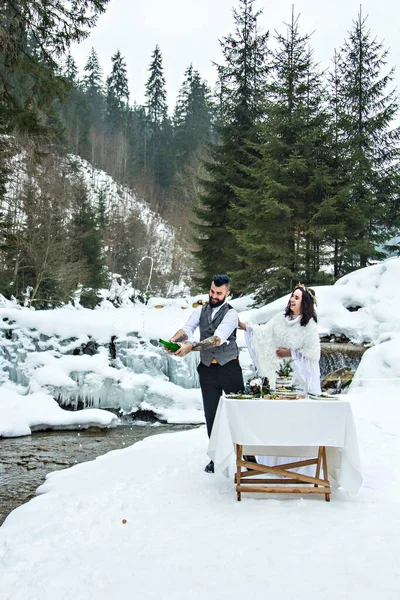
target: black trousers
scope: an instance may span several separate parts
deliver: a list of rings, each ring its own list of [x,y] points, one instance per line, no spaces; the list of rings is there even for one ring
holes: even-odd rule
[[[212,364],[208,367],[201,362],[198,366],[198,371],[202,396],[208,435],[210,437],[219,401],[223,391],[227,393],[236,393],[242,391],[244,388],[242,370],[238,359],[234,359],[224,365]]]

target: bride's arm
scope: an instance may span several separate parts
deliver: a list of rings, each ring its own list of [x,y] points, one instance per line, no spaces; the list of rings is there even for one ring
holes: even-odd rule
[[[246,330],[247,328],[247,327],[246,323],[242,322],[238,317],[238,327],[243,330]]]
[[[290,357],[292,356],[292,353],[290,349],[282,347],[278,347],[280,348],[277,348],[276,353],[279,358]]]

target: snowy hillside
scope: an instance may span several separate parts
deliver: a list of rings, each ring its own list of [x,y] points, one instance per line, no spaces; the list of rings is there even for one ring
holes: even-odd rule
[[[35,221],[31,223],[30,211],[37,214],[60,210],[62,214],[62,227],[66,227],[72,216],[71,192],[75,183],[82,181],[86,190],[87,197],[96,215],[104,214],[115,226],[103,240],[103,259],[111,272],[115,273],[114,263],[116,255],[126,256],[122,259],[125,269],[125,279],[135,282],[142,281],[142,292],[151,289],[156,293],[171,294],[182,294],[190,281],[192,257],[188,250],[182,247],[182,241],[178,240],[176,230],[129,187],[117,183],[112,177],[102,170],[94,168],[89,162],[75,155],[55,156],[40,164],[31,165],[32,160],[25,151],[12,156],[9,164],[11,172],[6,185],[6,193],[0,203],[0,212],[7,216],[20,240],[27,229],[37,234],[29,243],[36,247],[42,243],[38,233],[43,224]],[[117,222],[130,224],[130,228],[115,228]],[[66,180],[72,186],[70,190],[63,184]],[[51,217],[57,223],[56,216]],[[132,247],[135,252],[132,256]]]
[[[185,254],[176,241],[176,234],[174,228],[152,210],[144,199],[138,197],[133,190],[126,186],[116,183],[113,178],[104,171],[95,168],[87,161],[75,155],[69,155],[68,160],[77,168],[79,173],[83,176],[92,205],[97,207],[100,197],[104,199],[106,210],[118,206],[123,214],[133,212],[137,218],[146,227],[147,245],[146,254],[150,255],[155,262],[155,269],[165,275],[170,275],[176,252],[181,258]]]

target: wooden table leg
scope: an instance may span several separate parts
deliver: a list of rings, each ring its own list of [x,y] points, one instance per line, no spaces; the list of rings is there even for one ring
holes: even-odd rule
[[[325,481],[327,486],[330,487],[329,485],[328,472],[327,458],[326,453],[326,448],[324,445],[322,448],[322,461],[324,477],[324,481]],[[325,496],[325,500],[330,503],[330,493],[326,493]]]
[[[237,500],[241,502],[241,492],[239,491],[239,487],[241,483],[241,467],[239,463],[240,460],[241,462],[242,457],[242,453],[243,449],[242,445],[236,445],[236,464],[237,468],[236,475],[236,480]]]
[[[318,480],[320,478],[320,474],[322,459],[322,448],[320,445],[318,452],[317,463],[316,468],[316,472],[315,476]],[[314,484],[314,487],[317,487],[317,484]]]

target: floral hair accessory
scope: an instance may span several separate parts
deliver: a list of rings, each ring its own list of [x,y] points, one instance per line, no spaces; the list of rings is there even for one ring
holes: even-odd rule
[[[303,290],[308,293],[311,297],[314,305],[317,306],[319,306],[318,305],[314,290],[312,290],[308,288],[303,284],[301,282],[297,282],[299,283],[295,286],[295,290],[297,288],[299,288]]]

